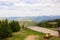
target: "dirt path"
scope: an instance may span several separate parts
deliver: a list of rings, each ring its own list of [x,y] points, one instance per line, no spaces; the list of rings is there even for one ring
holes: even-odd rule
[[[39,36],[35,35],[31,35],[27,36],[24,40],[39,40]]]
[[[44,33],[49,33],[54,36],[58,36],[58,32],[56,31],[55,31],[45,28],[34,26],[28,26],[30,27],[26,27],[32,30]]]

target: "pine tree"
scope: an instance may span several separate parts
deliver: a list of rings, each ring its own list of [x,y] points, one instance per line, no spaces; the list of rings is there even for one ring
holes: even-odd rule
[[[13,20],[10,24],[10,26],[12,30],[12,32],[18,32],[20,30],[20,26],[18,22]]]
[[[12,31],[8,23],[7,19],[5,20],[3,20],[0,24],[0,37],[3,38],[12,36]]]

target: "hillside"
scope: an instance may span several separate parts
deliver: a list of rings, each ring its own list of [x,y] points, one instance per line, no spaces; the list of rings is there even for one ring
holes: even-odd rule
[[[28,17],[25,16],[21,17],[0,17],[0,20],[8,18],[6,19],[11,20],[22,21],[33,21],[37,23],[44,21],[52,20],[59,19],[60,19],[60,16],[26,16]]]
[[[55,27],[53,28],[58,27],[59,24],[60,26],[60,19],[57,19],[53,20],[43,21],[39,23],[38,22],[38,26],[45,27]]]

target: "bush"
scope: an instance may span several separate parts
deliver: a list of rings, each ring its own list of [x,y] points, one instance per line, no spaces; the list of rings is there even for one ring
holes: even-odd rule
[[[13,21],[9,23],[11,24],[9,24],[12,30],[12,32],[18,32],[20,30],[20,26],[18,22],[13,20]]]

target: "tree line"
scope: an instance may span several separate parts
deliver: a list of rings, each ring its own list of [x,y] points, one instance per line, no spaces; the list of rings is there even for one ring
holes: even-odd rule
[[[50,27],[51,28],[52,27],[57,28],[58,26],[59,24],[60,26],[60,19],[54,19],[56,20],[51,20],[39,22],[38,25],[38,26],[43,27]]]
[[[17,32],[20,30],[20,26],[18,22],[13,20],[14,21],[8,22],[8,20],[6,18],[5,20],[1,20],[0,23],[0,38],[12,37],[12,33]]]

